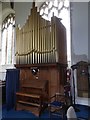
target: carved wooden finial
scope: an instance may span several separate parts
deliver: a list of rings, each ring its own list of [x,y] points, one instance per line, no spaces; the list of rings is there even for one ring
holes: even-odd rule
[[[54,17],[54,13],[53,11],[53,15]]]
[[[35,0],[33,2],[33,7],[35,7]]]

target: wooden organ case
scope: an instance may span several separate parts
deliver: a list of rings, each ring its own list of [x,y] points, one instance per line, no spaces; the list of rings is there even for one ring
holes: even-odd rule
[[[61,24],[60,19],[54,16],[51,19],[51,21],[48,21],[42,18],[37,11],[37,7],[35,7],[35,3],[33,3],[33,7],[31,10],[31,14],[28,18],[25,25],[20,29],[17,26],[16,33],[16,62],[15,67],[19,69],[20,69],[20,90],[24,93],[21,94],[17,93],[16,94],[19,100],[21,96],[28,93],[30,98],[38,95],[39,99],[42,99],[41,103],[39,103],[39,109],[40,109],[39,113],[37,112],[33,112],[36,114],[40,115],[42,108],[40,105],[42,102],[43,104],[43,100],[42,98],[47,101],[47,98],[53,95],[58,92],[64,92],[63,87],[65,85],[66,79],[67,58],[66,38],[66,30],[62,23]],[[39,70],[37,73],[37,75],[33,75],[31,69],[34,68],[38,68]],[[37,91],[40,90],[41,87],[41,91],[39,93],[35,92],[33,96],[31,91]],[[19,101],[21,101],[25,100],[24,99],[25,98],[21,98],[22,100]],[[44,84],[40,87],[40,83]],[[23,102],[21,103],[24,104],[27,100]],[[30,90],[25,90],[27,88]],[[33,89],[31,90],[30,89],[33,87]],[[30,110],[33,111],[33,109]],[[17,103],[18,105],[18,100]],[[36,105],[37,106],[38,108],[38,105]],[[23,87],[24,85],[24,89]]]

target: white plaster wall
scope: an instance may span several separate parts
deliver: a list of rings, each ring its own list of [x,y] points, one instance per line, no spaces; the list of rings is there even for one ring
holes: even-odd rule
[[[72,56],[72,64],[73,64],[81,60],[88,61],[88,3],[83,2],[79,2],[75,3],[73,1],[72,6],[72,13],[71,11],[72,17],[71,15],[72,21],[72,46],[71,44],[72,48],[72,54],[71,52]]]
[[[5,79],[6,81],[6,70],[9,69],[15,68],[14,65],[0,65],[0,80],[4,81]]]
[[[32,6],[32,2],[16,2],[15,5],[15,13],[16,25],[20,25],[21,28],[26,22],[27,17],[28,19],[28,15],[30,15],[30,11]]]
[[[72,23],[72,36],[71,41],[72,39],[71,43],[72,41],[71,46],[72,46],[71,53],[72,54],[71,59],[72,65],[75,64],[80,61],[88,61],[88,3],[84,2],[80,2],[74,3],[73,1],[72,6],[72,11],[71,13],[72,17],[71,15]],[[86,98],[78,97],[77,94],[77,88],[76,75],[75,77],[75,91],[76,99],[76,103],[80,104],[89,105],[90,99]]]
[[[4,2],[2,5],[2,10],[6,8],[10,8],[10,2]]]

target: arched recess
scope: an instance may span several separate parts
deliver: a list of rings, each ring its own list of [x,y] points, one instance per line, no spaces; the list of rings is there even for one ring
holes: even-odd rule
[[[9,8],[4,8],[6,9],[2,10],[2,21],[4,21],[4,20],[8,15],[12,13],[15,14],[15,11],[13,9]]]

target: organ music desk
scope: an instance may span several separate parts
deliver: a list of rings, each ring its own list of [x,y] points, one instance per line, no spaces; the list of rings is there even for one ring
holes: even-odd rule
[[[38,116],[40,116],[41,112],[46,108],[47,104],[45,104],[48,100],[48,91],[47,86],[48,88],[48,81],[46,80],[41,81],[43,80],[30,80],[29,83],[26,83],[21,86],[21,90],[20,91],[16,93],[17,98],[16,103],[16,107],[15,105],[16,110],[29,110],[33,113]]]

